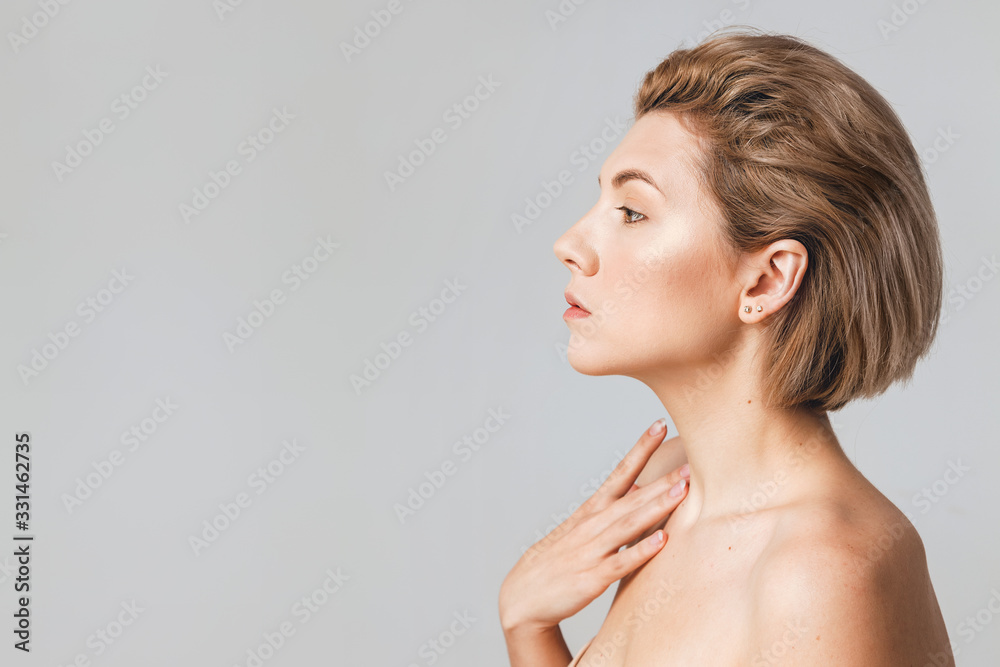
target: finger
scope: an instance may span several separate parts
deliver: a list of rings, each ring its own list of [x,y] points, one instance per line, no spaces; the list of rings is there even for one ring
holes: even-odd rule
[[[608,530],[657,498],[665,495],[674,484],[681,479],[677,469],[671,473],[663,476],[642,487],[638,487],[602,510],[588,515],[577,523],[574,527],[581,542],[586,544],[598,554],[607,554],[627,543],[641,539],[646,531],[666,515],[662,515],[645,525],[632,528],[637,519],[638,514],[627,520],[625,527],[631,531],[627,539],[615,540],[620,533],[613,533]]]
[[[652,493],[662,493],[664,489],[668,492],[674,485],[682,479],[689,480],[690,476],[690,466],[686,463],[681,466],[670,473],[658,479],[660,488],[654,487]],[[626,546],[631,547],[651,535],[657,523],[662,523],[669,517],[669,513],[660,522],[656,522],[648,528],[628,542]],[[635,509],[639,506],[638,504],[633,506],[628,507],[627,511],[620,512],[619,517]],[[691,485],[689,481],[685,485],[687,486]],[[648,499],[654,496],[649,494]]]
[[[607,518],[606,527],[590,541],[596,546],[607,548],[607,552],[610,553],[641,536],[650,528],[671,514],[685,497],[688,487],[687,481],[674,471],[671,475],[665,476],[630,495],[628,504],[623,501],[619,506],[602,513],[601,519]],[[600,525],[595,522],[594,529]]]
[[[632,486],[652,454],[663,440],[666,434],[666,428],[665,419],[659,419],[646,430],[633,447],[619,463],[591,498],[592,510],[601,510],[615,500],[622,497]]]
[[[599,515],[602,520],[593,522],[594,527],[600,531],[668,490],[682,479],[689,479],[689,465],[685,464],[642,487],[634,484],[621,500],[604,509]]]
[[[622,550],[605,560],[595,568],[596,574],[604,581],[608,581],[608,585],[627,575],[648,561],[662,549],[667,540],[667,534],[662,530],[658,530],[635,545]]]

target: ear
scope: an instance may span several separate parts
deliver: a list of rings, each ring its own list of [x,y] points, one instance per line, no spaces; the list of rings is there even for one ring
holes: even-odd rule
[[[798,241],[787,239],[781,239],[756,252],[745,255],[740,265],[739,276],[740,283],[743,287],[739,303],[739,316],[744,322],[752,323],[758,322],[773,314],[789,302],[799,288],[808,265],[808,254],[804,245]],[[746,312],[746,306],[750,306],[750,312]]]

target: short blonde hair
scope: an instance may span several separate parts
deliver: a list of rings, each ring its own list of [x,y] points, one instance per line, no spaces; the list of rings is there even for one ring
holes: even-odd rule
[[[635,119],[652,112],[675,112],[703,146],[698,168],[703,187],[723,214],[724,233],[736,251],[753,252],[783,238],[803,243],[810,257],[805,276],[791,302],[764,321],[764,401],[777,406],[805,405],[820,410],[837,410],[854,398],[877,396],[895,381],[911,379],[916,362],[929,351],[937,330],[942,300],[943,264],[937,222],[916,149],[891,105],[866,81],[834,57],[795,37],[741,28],[734,32],[726,31],[694,47],[674,51],[645,76],[634,102]]]

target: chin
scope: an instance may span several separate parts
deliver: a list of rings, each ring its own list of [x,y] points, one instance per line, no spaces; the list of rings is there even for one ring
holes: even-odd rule
[[[574,370],[582,374],[592,376],[602,376],[615,374],[614,370],[609,370],[606,366],[598,364],[589,363],[589,361],[582,361],[574,359],[572,353],[568,358],[569,363]]]
[[[621,359],[616,359],[615,355],[601,349],[594,342],[587,341],[577,346],[572,345],[575,338],[571,338],[571,343],[567,351],[567,360],[573,369],[582,374],[593,376],[620,375],[625,375],[628,369]]]

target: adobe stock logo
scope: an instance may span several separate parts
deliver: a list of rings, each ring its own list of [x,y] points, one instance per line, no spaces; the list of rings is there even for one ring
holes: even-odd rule
[[[220,22],[224,22],[226,15],[234,12],[237,8],[243,4],[244,0],[214,0],[212,6]]]
[[[385,8],[370,11],[372,19],[361,25],[355,26],[351,43],[341,41],[339,45],[346,62],[350,63],[353,57],[358,55],[393,22],[393,17],[403,12],[405,8],[400,0],[389,0]]]
[[[222,334],[223,341],[230,353],[234,353],[238,347],[246,343],[262,325],[276,314],[278,307],[286,303],[288,295],[280,288],[273,288],[267,297],[253,300],[253,306],[246,315],[238,318],[233,332],[225,331]],[[312,251],[281,274],[281,284],[290,285],[289,293],[295,292],[333,256],[333,252],[341,247],[341,243],[331,241],[330,234],[325,237],[317,237]]]
[[[891,34],[899,31],[921,9],[922,5],[926,4],[927,0],[903,0],[902,4],[892,3],[892,11],[887,18],[881,18],[875,23],[884,40],[888,40]]]
[[[521,211],[516,211],[509,216],[516,233],[521,234],[525,228],[535,223],[542,215],[565,191],[575,180],[573,173],[567,168],[552,176],[552,181],[544,180],[540,181],[541,188],[532,196],[525,197],[524,201],[525,205]],[[568,159],[569,165],[576,167],[577,173],[583,173],[606,152],[613,142],[630,128],[628,121],[615,117],[605,117],[603,126],[599,134],[585,143],[581,143],[570,155]]]
[[[240,491],[234,496],[217,505],[220,511],[213,516],[202,521],[200,532],[188,536],[188,543],[196,557],[211,546],[232,526],[244,515],[246,509],[252,506],[254,498],[245,491]],[[283,447],[275,457],[264,466],[259,467],[246,478],[246,485],[255,490],[255,495],[259,496],[265,492],[296,462],[306,448],[294,439],[282,441]]]
[[[76,485],[71,493],[63,493],[61,499],[68,513],[72,514],[104,484],[126,460],[126,456],[120,449],[113,449],[106,458],[91,462],[92,472],[75,479]],[[180,406],[172,402],[169,396],[164,399],[156,398],[156,405],[148,416],[121,433],[120,442],[128,447],[128,452],[136,452],[142,444],[151,438],[159,429],[160,425],[166,422]]]
[[[209,171],[208,178],[201,187],[193,187],[190,205],[186,200],[178,205],[179,214],[186,224],[190,224],[192,218],[199,215],[230,186],[234,179],[243,172],[244,165],[252,162],[282,133],[286,130],[296,115],[290,112],[283,106],[280,110],[276,107],[272,108],[272,115],[255,133],[246,135],[236,148],[236,153],[243,158],[243,164],[236,158],[228,160],[220,171]]]
[[[300,626],[305,624],[326,605],[333,600],[333,596],[340,591],[351,577],[343,572],[341,567],[336,567],[335,571],[331,567],[325,570],[326,577],[322,583],[311,591],[309,595],[303,596],[291,606],[290,614],[298,619]],[[272,631],[263,632],[260,641],[245,650],[246,660],[234,664],[234,667],[263,667],[264,663],[274,657],[280,649],[286,645],[295,634],[297,629],[292,622],[286,618]]]
[[[416,652],[423,660],[422,665],[433,665],[449,651],[457,642],[478,620],[467,609],[460,614],[457,610],[452,614],[453,620],[448,627],[423,643]],[[406,667],[419,667],[418,663],[412,662]]]
[[[86,128],[81,131],[83,138],[75,144],[65,146],[65,155],[63,163],[56,160],[52,161],[51,166],[57,179],[60,183],[77,168],[82,165],[85,158],[93,153],[116,128],[114,120],[107,116],[99,120],[95,128]],[[145,74],[139,83],[117,97],[111,102],[109,110],[120,121],[124,121],[148,98],[150,93],[158,88],[168,74],[160,69],[159,65],[145,67]]]
[[[413,144],[417,147],[405,155],[401,153],[397,155],[398,161],[397,168],[393,171],[384,171],[384,177],[389,191],[393,192],[410,177],[436,152],[438,145],[446,142],[449,138],[446,130],[436,126],[427,137],[414,139]],[[482,103],[491,98],[502,83],[493,79],[493,73],[478,77],[478,84],[469,95],[449,106],[442,114],[442,120],[454,131],[458,130],[480,107]]]
[[[42,11],[35,12],[29,16],[25,15],[21,20],[21,27],[18,33],[8,32],[7,36],[15,56],[32,39],[38,35],[40,30],[48,25],[51,19],[60,13],[62,6],[69,4],[70,0],[38,0],[37,4]]]
[[[59,330],[54,333],[50,332],[47,336],[51,342],[43,344],[40,351],[32,347],[29,365],[19,364],[16,369],[24,385],[28,386],[30,380],[39,376],[68,346],[71,340],[82,332],[82,327],[75,319],[71,319]],[[136,278],[124,267],[120,270],[114,270],[106,288],[102,288],[93,296],[89,296],[77,304],[76,312],[83,320],[84,326],[92,323],[97,317],[99,313],[104,312],[131,283]]]
[[[965,280],[955,283],[946,295],[946,302],[942,304],[941,315],[939,322],[941,326],[947,324],[955,313],[964,309],[976,296],[1000,271],[1000,265],[994,253],[989,257],[982,255],[980,265]]]
[[[87,636],[85,645],[94,658],[101,656],[112,646],[119,641],[127,628],[133,625],[145,608],[138,605],[134,598],[130,602],[122,601],[119,606],[121,610],[117,612],[116,616]],[[87,652],[79,652],[74,657],[72,661],[66,664],[66,667],[89,667],[93,664]],[[57,667],[63,667],[60,663]]]
[[[425,480],[407,489],[408,493],[404,504],[399,502],[393,504],[393,509],[400,523],[403,524],[425,505],[447,482],[449,477],[455,476],[459,469],[459,465],[449,457],[434,468],[423,473]],[[487,417],[480,426],[453,443],[452,451],[461,462],[467,462],[491,440],[493,435],[505,425],[511,416],[500,405],[497,409],[489,408]]]
[[[460,276],[453,279],[446,279],[439,297],[433,299],[425,305],[420,307],[409,315],[408,322],[416,330],[412,333],[404,329],[387,342],[382,341],[379,345],[381,350],[372,357],[363,359],[363,366],[360,374],[352,373],[348,378],[357,396],[361,395],[362,391],[372,386],[401,355],[404,349],[412,345],[417,335],[426,331],[432,323],[440,318],[469,286],[461,282]]]

